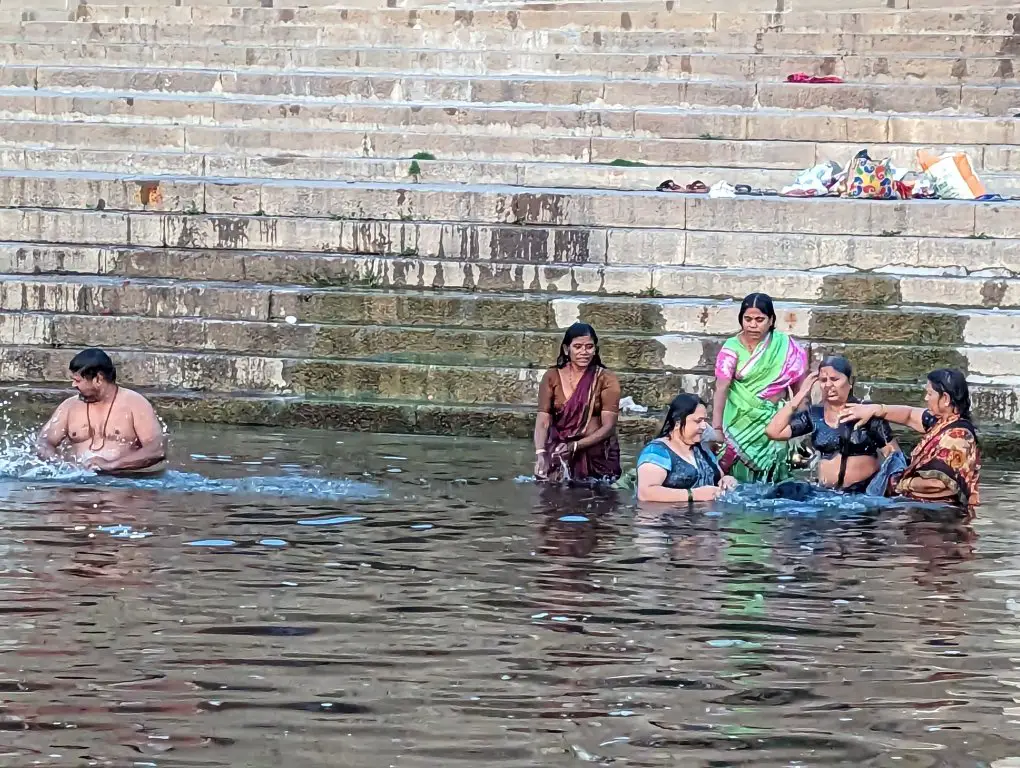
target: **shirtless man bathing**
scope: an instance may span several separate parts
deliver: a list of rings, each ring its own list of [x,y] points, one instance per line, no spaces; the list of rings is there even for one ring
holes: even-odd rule
[[[36,445],[38,455],[44,459],[55,459],[67,453],[61,450],[62,443],[69,443],[70,460],[98,472],[129,472],[153,468],[165,459],[166,440],[162,428],[151,405],[144,396],[117,384],[115,367],[110,357],[101,349],[91,348],[78,353],[71,361],[69,367],[73,388],[79,393],[61,403],[39,433]]]

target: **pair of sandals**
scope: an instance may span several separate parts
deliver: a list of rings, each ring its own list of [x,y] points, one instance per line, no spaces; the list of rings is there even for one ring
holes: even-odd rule
[[[778,196],[779,192],[773,188],[755,189],[750,186],[745,184],[737,184],[734,188],[737,195],[764,196]]]
[[[685,186],[681,186],[670,179],[668,179],[657,186],[656,191],[661,192],[675,192],[697,194],[707,194],[709,187],[703,182],[699,180],[694,181]]]
[[[681,186],[670,179],[668,179],[656,187],[656,191],[663,192],[674,192],[694,194],[707,194],[710,188],[703,182],[699,180],[694,181],[685,186]],[[755,189],[746,184],[737,184],[734,188],[737,195],[758,196],[776,196],[780,193],[774,189]]]

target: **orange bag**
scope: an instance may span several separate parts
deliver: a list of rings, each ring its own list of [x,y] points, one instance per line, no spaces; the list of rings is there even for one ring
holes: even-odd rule
[[[937,196],[942,199],[959,199],[972,200],[987,193],[985,188],[973,170],[968,157],[965,153],[951,153],[938,157],[924,150],[919,150],[917,154],[918,161],[922,169],[931,179]]]

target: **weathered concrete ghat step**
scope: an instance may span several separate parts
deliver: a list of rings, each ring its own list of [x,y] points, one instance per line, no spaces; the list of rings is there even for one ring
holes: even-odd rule
[[[525,147],[539,141],[509,142],[497,137],[474,137],[456,150],[457,155],[483,154],[486,160],[411,160],[411,148],[436,146],[435,138],[406,136],[403,158],[330,157],[316,158],[282,155],[251,157],[243,155],[103,150],[25,149],[0,149],[0,172],[81,172],[216,179],[221,177],[399,183],[417,182],[455,184],[471,178],[475,184],[587,189],[653,190],[666,178],[698,179],[710,186],[717,181],[748,184],[758,189],[779,189],[791,182],[800,169],[814,164],[832,158],[842,162],[856,151],[841,145],[807,145],[775,143],[763,151],[763,143],[739,142],[643,142],[633,145],[645,164],[618,160],[614,162],[538,162]],[[967,152],[985,187],[1004,196],[1020,194],[1020,153],[1005,147],[991,148],[976,146],[958,149]],[[915,166],[916,146],[871,146],[873,155],[890,158],[901,167]],[[473,146],[479,138],[499,148],[495,155],[514,155],[522,159],[501,160],[480,152]],[[990,164],[1001,160],[1013,166],[1004,173],[990,173],[982,166],[987,151]],[[649,162],[649,147],[663,154],[672,165],[662,167]],[[592,145],[588,139],[578,138],[579,151],[587,156]],[[788,165],[790,169],[760,167],[772,163]],[[506,143],[525,145],[516,154]],[[805,158],[803,163],[795,162],[797,154]],[[442,143],[456,144],[452,136]],[[334,146],[334,152],[341,154],[343,148]]]
[[[308,398],[297,396],[199,394],[186,391],[169,391],[164,387],[160,390],[149,389],[145,392],[165,420],[287,427],[303,427],[406,434],[458,435],[525,438],[534,427],[534,412],[532,407],[458,404],[448,405],[398,400],[388,402]],[[53,407],[70,395],[67,386],[19,385],[0,387],[0,397],[16,406],[20,415],[34,416],[41,421],[49,416]],[[642,440],[651,430],[651,419],[623,418],[620,425],[622,435]]]
[[[678,52],[744,51],[823,55],[889,53],[898,55],[950,50],[965,56],[1010,56],[1013,31],[1005,18],[1004,29],[986,34],[959,33],[889,33],[818,31],[741,31],[625,29],[620,26],[579,30],[567,28],[500,29],[453,26],[445,23],[426,28],[420,25],[367,23],[328,25],[267,22],[263,24],[202,24],[120,20],[104,22],[30,22],[0,24],[0,40],[11,42],[206,44],[290,45],[300,47],[356,45],[360,46],[447,47],[455,43],[470,49],[484,47],[544,51],[599,50],[609,52],[668,54]]]
[[[257,289],[274,286],[363,287],[386,289],[431,289],[468,290],[481,296],[495,292],[525,292],[539,297],[546,293],[569,292],[581,295],[621,295],[690,298],[738,299],[757,290],[791,301],[828,304],[869,305],[932,304],[949,307],[1020,308],[1020,279],[998,275],[968,277],[938,269],[932,274],[843,271],[838,272],[773,269],[722,269],[678,266],[630,267],[549,266],[517,263],[486,264],[396,257],[388,258],[301,253],[265,253],[245,251],[192,251],[173,249],[107,248],[0,243],[0,271],[22,281],[24,275],[70,275],[168,279],[174,281],[202,281],[205,293],[217,290],[208,281],[223,281],[249,308],[261,306],[261,299],[246,292],[251,283],[263,283]],[[79,276],[76,291],[96,289],[83,287]]]
[[[234,321],[278,322],[290,317],[302,323],[494,330],[529,332],[561,331],[575,321],[589,322],[604,331],[637,334],[689,334],[721,338],[733,333],[737,301],[744,291],[722,300],[696,296],[689,298],[585,296],[551,293],[495,294],[458,292],[454,290],[393,291],[365,289],[303,288],[282,284],[212,282],[203,279],[129,279],[105,277],[27,276],[0,275],[0,311],[14,312],[211,319]],[[815,297],[828,304],[797,303],[778,291],[781,329],[805,338],[833,341],[992,346],[1008,345],[1020,328],[1020,311],[1009,310],[1007,302],[997,302],[992,310],[883,304],[880,309],[848,305],[846,291]],[[956,294],[965,282],[957,278],[924,278],[915,298],[932,300],[940,297],[931,288],[937,285],[946,296]],[[726,278],[717,271],[705,271],[704,277]],[[1012,280],[1014,293],[1020,281]]]
[[[441,403],[534,403],[543,369],[514,367],[431,365],[316,359],[290,359],[220,354],[166,353],[110,349],[125,380],[144,387],[166,387],[223,393],[238,392],[353,397],[370,400],[407,399]],[[0,381],[44,383],[66,379],[67,351],[25,346],[7,346],[0,350]],[[622,386],[639,402],[665,403],[681,390],[704,390],[708,380],[693,374],[621,372]]]
[[[111,350],[125,381],[140,387],[185,390],[231,396],[259,390],[265,396],[290,392],[298,395],[348,398],[376,404],[412,401],[451,406],[486,404],[486,408],[509,401],[526,404],[534,402],[543,369],[411,365],[388,363],[301,361],[219,355],[178,355]],[[65,381],[69,350],[59,350],[16,347],[0,350],[0,380],[35,386]],[[658,410],[679,391],[697,391],[707,396],[712,378],[695,374],[660,373],[656,374],[621,373],[623,393]],[[1020,420],[1017,393],[1013,385],[974,385],[973,392],[977,417],[989,423],[1014,424]],[[921,390],[919,381],[896,384],[869,384],[874,398],[890,402],[918,403]]]
[[[138,116],[148,103],[140,97],[132,102],[103,99],[97,115],[82,98],[69,120],[61,114],[40,117],[33,98],[22,103],[22,117],[5,122],[4,144],[42,147],[172,150],[199,152],[300,152],[315,158],[353,149],[363,154],[410,154],[403,132],[432,137],[429,149],[439,156],[451,153],[450,142],[475,142],[474,151],[489,151],[492,143],[480,143],[488,136],[517,141],[518,152],[531,151],[535,159],[567,156],[579,159],[633,158],[644,143],[666,140],[698,140],[700,150],[710,142],[812,142],[854,146],[871,145],[965,146],[987,145],[999,152],[1009,152],[1018,137],[1013,119],[943,115],[898,115],[790,110],[755,111],[718,109],[660,110],[472,105],[457,103],[442,105],[391,103],[324,106],[309,102],[276,109],[255,103],[222,104],[218,124],[190,125],[187,100],[163,100],[160,116]],[[762,160],[766,168],[793,162],[787,158],[780,162]],[[535,140],[555,143],[545,150]],[[577,142],[580,138],[591,142],[590,150]],[[674,147],[683,156],[683,143]]]
[[[292,74],[97,67],[46,67],[10,65],[0,69],[0,91],[6,111],[14,111],[27,90],[35,95],[35,109],[42,113],[67,113],[67,103],[77,96],[93,101],[103,97],[131,99],[161,93],[186,95],[198,112],[188,122],[194,122],[230,97],[311,98],[333,102],[379,100],[427,102],[434,101],[496,104],[603,105],[627,107],[724,106],[747,108],[864,110],[871,112],[936,112],[947,109],[968,114],[1010,116],[1020,103],[1020,85],[945,85],[847,82],[824,87],[780,82],[711,81],[660,79],[644,73],[620,79],[562,74],[555,77],[519,74],[507,76],[367,73],[362,71]],[[154,110],[161,102],[152,100],[150,105]]]
[[[128,220],[132,222],[130,239],[138,244],[215,246],[211,230],[233,229],[236,238],[251,238],[256,227],[269,239],[278,227],[297,226],[314,233],[292,241],[292,248],[313,239],[324,245],[360,221],[413,226],[459,222],[454,227],[470,223],[584,229],[583,237],[562,228],[556,238],[585,240],[587,246],[609,251],[624,239],[642,238],[671,261],[686,233],[757,233],[885,237],[895,244],[902,238],[1020,238],[1020,201],[996,203],[965,201],[875,201],[816,198],[744,197],[721,199],[671,193],[510,187],[471,185],[355,183],[251,179],[125,179],[114,174],[33,172],[22,174],[11,171],[0,176],[0,207],[34,209],[2,211],[7,223],[74,217],[85,223],[96,209],[110,232],[109,244],[128,244]],[[647,234],[627,230],[655,229]],[[605,233],[597,244],[595,233]],[[43,209],[73,209],[58,212]]]
[[[767,54],[721,52],[672,54],[608,53],[593,51],[559,53],[493,49],[352,47],[336,48],[295,48],[290,46],[202,45],[0,43],[0,54],[26,65],[46,65],[56,61],[91,66],[143,68],[184,67],[200,68],[225,67],[230,74],[255,68],[271,70],[358,70],[362,72],[442,72],[465,75],[566,74],[631,78],[636,72],[676,79],[784,80],[790,73],[803,72],[818,76],[838,76],[848,81],[958,83],[1000,83],[1015,80],[1017,63],[1009,56],[910,55],[867,55]]]
[[[319,399],[294,396],[216,395],[164,390],[144,390],[161,416],[169,421],[186,421],[284,427],[307,427],[406,434],[452,435],[525,439],[531,436],[534,425],[534,407],[460,404],[446,405],[399,400],[384,403],[349,399]],[[20,414],[42,420],[49,416],[53,407],[67,397],[69,392],[66,386],[18,386],[0,387],[0,398],[15,404]],[[1014,429],[997,430],[995,426],[981,423],[982,453],[986,459],[1017,458],[1016,434]],[[661,413],[643,417],[623,416],[618,426],[623,440],[639,444],[656,433],[661,425]],[[897,391],[895,396],[910,398],[911,392]]]
[[[0,168],[17,171],[120,173],[124,175],[402,182],[452,183],[470,179],[475,183],[541,187],[654,189],[663,179],[677,176],[710,182],[714,178],[778,189],[790,183],[802,169],[833,159],[842,165],[862,148],[858,144],[836,142],[693,139],[625,139],[573,136],[539,138],[473,134],[452,135],[398,131],[337,131],[290,134],[299,151],[285,151],[262,140],[281,143],[277,134],[242,129],[233,133],[220,128],[210,140],[218,146],[205,146],[181,136],[182,147],[163,147],[161,128],[95,123],[53,125],[23,121],[6,124],[0,143]],[[1020,175],[1020,150],[1010,145],[945,145],[927,148],[934,152],[964,151],[988,188],[996,191],[1013,190]],[[919,145],[873,143],[866,146],[875,158],[890,157],[898,167],[916,168]],[[412,176],[412,162],[425,151],[438,160],[417,159],[417,173]],[[314,137],[318,146],[307,152],[304,148]],[[150,139],[154,142],[153,150],[142,150]],[[649,167],[625,167],[637,162]]]
[[[851,34],[1011,34],[1014,30],[1008,10],[984,7],[970,8],[964,13],[953,10],[892,10],[877,7],[863,12],[802,11],[797,9],[776,13],[719,11],[715,12],[694,11],[684,7],[665,8],[661,3],[627,4],[628,8],[605,6],[593,9],[561,4],[557,7],[537,9],[522,7],[506,10],[464,10],[445,8],[418,10],[295,7],[291,8],[225,7],[203,2],[180,6],[152,3],[127,6],[104,3],[90,4],[79,21],[106,24],[124,21],[137,23],[192,24],[199,26],[239,25],[259,28],[273,26],[361,29],[374,26],[447,31],[475,30],[508,33],[532,30],[619,30],[638,32],[659,30],[742,33],[807,33],[823,31]]]
[[[89,275],[315,286],[468,290],[474,292],[574,293],[584,295],[618,295],[737,299],[757,290],[794,301],[863,305],[932,304],[954,307],[1020,307],[1020,288],[1014,271],[977,265],[992,263],[992,240],[974,242],[970,262],[979,272],[969,277],[959,264],[946,268],[947,259],[960,256],[951,249],[924,251],[925,262],[867,264],[858,252],[844,252],[857,269],[808,269],[804,262],[784,267],[747,269],[742,263],[729,268],[710,265],[617,266],[536,264],[517,261],[489,262],[456,261],[404,256],[384,257],[284,251],[276,252],[216,249],[196,251],[175,248],[126,246],[117,247],[71,246],[48,243],[0,243],[0,272],[16,275]],[[784,245],[764,238],[765,247]]]
[[[493,105],[517,109],[539,106],[590,109],[610,108],[636,110],[725,107],[731,109],[863,111],[883,115],[945,112],[966,116],[1011,118],[1020,102],[1020,86],[847,83],[819,86],[788,83],[717,81],[668,81],[544,78],[457,78],[340,76],[335,83],[324,85],[321,94],[296,95],[283,92],[269,96],[198,93],[165,94],[155,90],[112,89],[108,90],[39,89],[10,87],[0,90],[0,115],[7,118],[46,117],[53,119],[129,116],[158,124],[175,123],[190,125],[256,120],[279,123],[300,114],[306,124],[327,127],[333,114],[348,108],[384,101],[400,105],[433,105],[444,110],[469,105]],[[147,81],[158,79],[158,73],[146,74]],[[308,75],[324,81],[329,77]]]
[[[0,339],[4,344],[71,348],[94,347],[259,356],[270,350],[287,359],[362,361],[434,365],[454,365],[538,368],[546,365],[559,345],[560,331],[509,331],[485,329],[381,325],[349,325],[120,316],[0,313]],[[963,346],[959,328],[946,329],[935,323],[923,326],[911,333],[909,328],[883,335],[862,327],[856,336],[844,329],[828,332],[833,339],[854,338],[852,343],[825,342],[826,325],[862,317],[860,313],[835,313],[813,319],[823,335],[810,335],[812,353],[817,359],[832,353],[844,354],[855,363],[860,380],[917,381],[935,367],[954,366],[977,378],[1012,377],[1020,381],[1020,346]],[[676,333],[643,335],[625,327],[613,334],[611,325],[605,323],[601,340],[602,357],[610,367],[622,372],[693,372],[710,374],[724,336],[707,337]],[[892,311],[883,320],[887,325],[901,319]],[[875,313],[871,328],[883,326],[882,315]],[[1020,324],[1020,317],[1003,323],[1015,330]],[[909,348],[893,343],[902,339],[909,341]]]
[[[684,266],[740,269],[767,253],[776,269],[814,269],[849,266],[865,270],[910,267],[942,271],[949,265],[965,272],[981,272],[993,277],[1015,274],[1020,240],[990,238],[984,233],[970,237],[906,237],[891,229],[877,236],[637,229],[601,230],[511,225],[487,227],[470,225],[332,221],[320,219],[221,216],[0,209],[0,225],[24,243],[59,243],[209,250],[305,251],[309,252],[411,257],[409,265],[423,258],[495,265],[507,263],[559,266]],[[380,277],[370,272],[363,279],[376,284]],[[433,273],[433,284],[442,287],[442,275]],[[931,215],[938,215],[938,207],[931,207]],[[605,272],[589,275],[596,280]]]

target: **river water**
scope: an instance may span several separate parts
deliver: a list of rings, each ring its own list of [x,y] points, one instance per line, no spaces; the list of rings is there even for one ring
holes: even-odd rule
[[[987,470],[981,512],[972,524],[932,510],[749,501],[689,511],[638,508],[628,499],[539,487],[523,480],[532,459],[528,444],[456,439],[190,427],[175,431],[172,474],[160,481],[114,482],[39,467],[11,444],[0,453],[0,512],[3,521],[0,609],[0,766],[446,767],[451,766],[1016,766],[1020,764],[1020,523],[1014,509],[1020,475]]]

